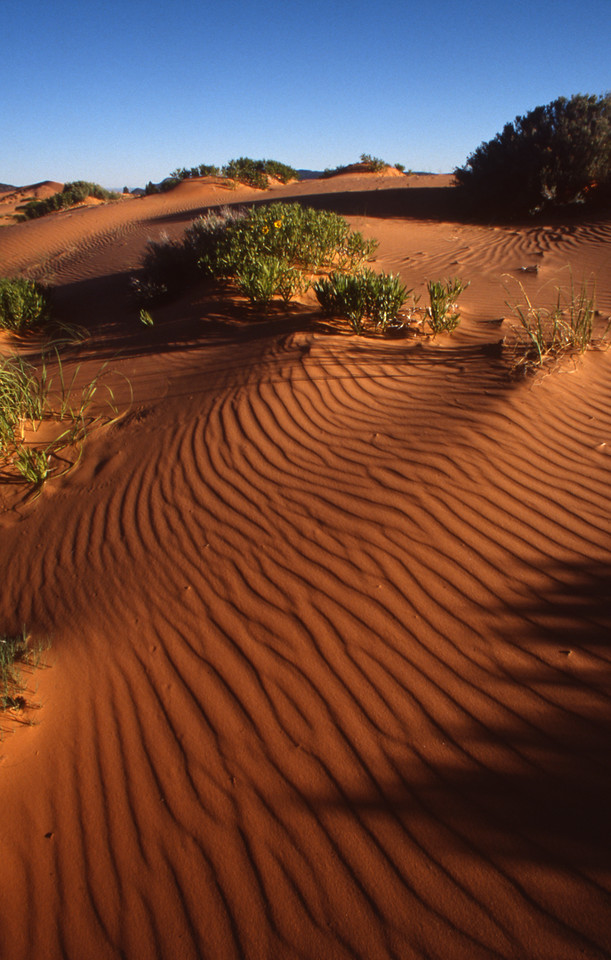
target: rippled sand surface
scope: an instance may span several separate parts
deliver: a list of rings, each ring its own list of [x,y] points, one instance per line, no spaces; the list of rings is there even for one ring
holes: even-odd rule
[[[390,341],[322,330],[311,303],[255,322],[239,303],[199,292],[159,311],[155,328],[141,328],[126,304],[123,287],[149,236],[177,235],[204,206],[262,197],[245,189],[237,196],[212,183],[189,184],[170,194],[66,213],[0,231],[1,270],[47,278],[66,314],[92,330],[71,361],[93,374],[105,360],[131,380],[135,401],[119,422],[92,430],[79,465],[28,503],[1,486],[2,629],[30,628],[53,644],[37,674],[37,724],[9,731],[0,745],[0,836],[4,881],[0,887],[0,956],[17,960],[239,960],[520,960],[603,960],[611,955],[609,842],[611,355],[597,351],[548,375],[518,380],[509,376],[510,311],[505,302],[518,283],[543,298],[568,276],[596,275],[600,312],[611,313],[610,219],[506,228],[452,220],[452,193],[443,177],[398,187],[396,179],[352,176],[275,188],[271,198],[291,197],[344,212],[353,226],[380,240],[375,269],[399,272],[410,287],[455,274],[468,281],[463,322],[454,336]]]

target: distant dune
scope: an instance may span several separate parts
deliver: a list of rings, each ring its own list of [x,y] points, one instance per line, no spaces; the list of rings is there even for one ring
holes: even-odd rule
[[[596,277],[600,329],[611,312],[611,215],[513,225],[478,225],[459,218],[451,176],[354,173],[259,190],[204,177],[164,194],[66,211],[0,229],[0,274],[38,278],[51,285],[61,320],[86,328],[86,340],[62,349],[64,381],[82,387],[101,372],[123,415],[113,423],[91,422],[80,460],[75,449],[36,498],[4,476],[0,485],[1,631],[28,629],[52,646],[27,684],[39,709],[20,713],[0,744],[1,956],[15,960],[602,960],[611,957],[608,757],[611,732],[611,654],[609,485],[611,481],[611,352],[596,351],[527,379],[510,376],[514,316],[506,302],[553,303],[556,285]],[[152,308],[154,326],[141,324],[128,287],[149,239],[179,238],[192,219],[212,206],[290,199],[343,213],[353,228],[380,241],[372,269],[397,274],[425,304],[427,279],[465,279],[461,324],[452,336],[358,337],[338,322],[323,322],[311,290],[297,304],[258,315],[228,286],[193,288],[177,301]],[[35,363],[37,343],[1,337],[3,354],[16,350]],[[62,188],[51,181],[13,190],[15,203]],[[93,413],[106,411],[101,383]]]

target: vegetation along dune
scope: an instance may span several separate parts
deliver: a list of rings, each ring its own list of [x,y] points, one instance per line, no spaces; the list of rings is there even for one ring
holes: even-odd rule
[[[272,178],[265,190],[215,173],[184,177],[166,191],[72,206],[0,228],[0,274],[29,282],[18,294],[41,323],[8,323],[1,332],[3,417],[0,633],[16,659],[2,667],[0,956],[12,960],[198,960],[389,960],[586,960],[610,957],[609,891],[610,583],[611,359],[605,334],[611,309],[611,212],[605,203],[547,208],[518,220],[467,212],[452,176],[414,175],[360,164],[317,179]]]

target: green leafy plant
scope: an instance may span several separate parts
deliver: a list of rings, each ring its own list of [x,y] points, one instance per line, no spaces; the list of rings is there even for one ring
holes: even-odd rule
[[[372,321],[384,331],[392,323],[396,321],[399,311],[412,291],[407,289],[398,276],[384,273],[377,274],[372,271],[367,271],[367,312]]]
[[[399,311],[410,292],[401,282],[399,277],[391,274],[378,274],[367,268],[360,273],[348,275],[336,271],[314,284],[314,292],[325,314],[329,316],[337,316],[346,319],[354,332],[360,334],[364,331],[365,317],[384,330],[396,319]]]
[[[546,208],[608,197],[611,186],[611,92],[604,96],[576,95],[569,99],[561,97],[545,106],[539,106],[505,126],[494,139],[480,145],[463,166],[454,171],[457,183],[470,206],[479,212],[516,216],[535,214]]]
[[[452,332],[458,325],[460,321],[460,314],[457,308],[456,302],[461,293],[469,286],[468,282],[464,283],[457,278],[445,282],[439,281],[428,281],[427,288],[430,304],[426,311],[426,319],[434,335],[443,332]]]
[[[279,289],[283,273],[283,262],[277,258],[269,256],[261,256],[250,263],[243,265],[238,271],[235,278],[239,288],[253,304],[267,306]]]
[[[173,240],[163,233],[158,240],[148,240],[139,274],[131,278],[131,292],[138,303],[146,306],[158,303],[177,295],[186,287],[200,279],[202,275],[217,276],[222,272],[219,263],[221,247],[230,226],[245,215],[244,210],[225,207],[209,211],[189,225],[181,239]]]
[[[37,282],[22,278],[0,278],[0,328],[22,333],[42,323],[50,317],[50,310],[47,291],[43,285]]]

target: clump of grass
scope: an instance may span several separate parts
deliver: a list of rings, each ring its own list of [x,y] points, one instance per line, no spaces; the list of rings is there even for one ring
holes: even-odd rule
[[[434,336],[442,332],[452,332],[458,325],[460,321],[460,314],[457,307],[457,300],[460,294],[470,285],[457,278],[445,281],[428,281],[427,287],[430,303],[426,310],[426,320],[429,325]]]
[[[76,368],[68,382],[58,349],[53,349],[56,372],[52,373],[47,353],[43,353],[38,367],[18,356],[0,357],[0,466],[9,478],[22,480],[38,486],[57,472],[62,463],[59,455],[67,446],[76,445],[80,451],[84,440],[95,419],[89,412],[94,401],[102,394],[104,402],[111,409],[111,421],[118,413],[113,391],[105,379],[107,369],[105,364],[96,377],[77,388],[77,383],[80,367]],[[52,421],[58,424],[61,432],[49,443],[43,445],[25,441],[26,431],[36,435],[42,421]]]
[[[400,309],[411,292],[401,282],[399,277],[391,274],[378,274],[369,268],[359,273],[346,275],[336,271],[314,284],[314,291],[324,313],[329,316],[337,316],[347,320],[354,333],[363,334],[366,319],[384,331],[396,320]]]
[[[527,371],[555,361],[566,355],[581,355],[595,342],[604,343],[609,330],[609,324],[599,338],[594,339],[594,321],[596,314],[595,285],[584,280],[577,290],[571,274],[568,289],[557,287],[555,304],[550,308],[534,305],[526,292],[522,283],[517,282],[523,298],[520,302],[508,304],[519,321],[519,327],[514,328],[516,335],[514,368]]]
[[[50,313],[48,293],[43,285],[37,282],[23,278],[0,278],[0,328],[19,333],[28,331],[49,319]]]
[[[0,711],[22,711],[30,704],[27,697],[27,687],[23,678],[23,668],[33,668],[38,666],[45,647],[42,643],[34,641],[24,627],[21,633],[16,635],[0,634]]]

